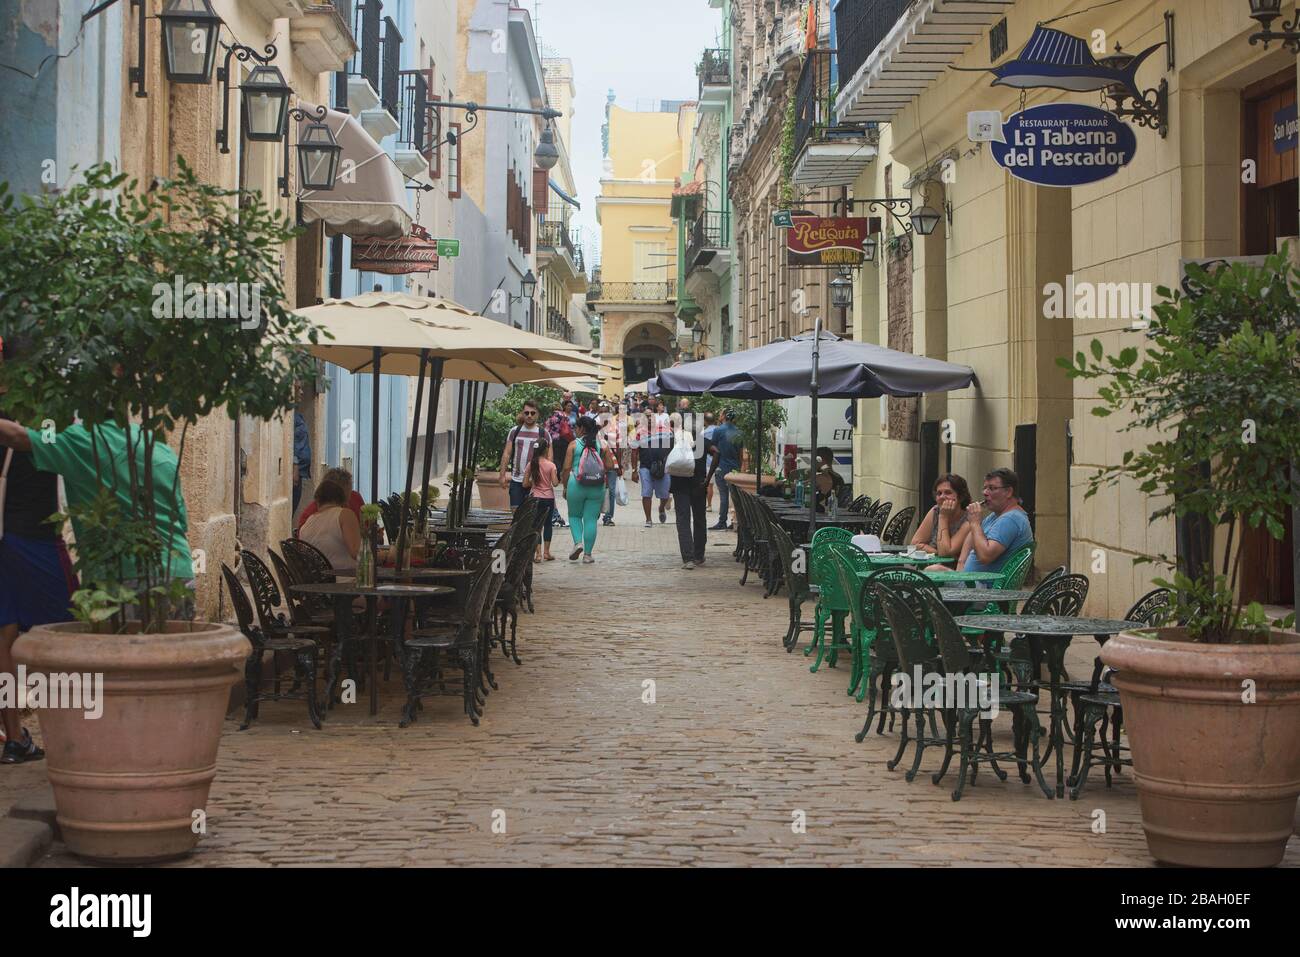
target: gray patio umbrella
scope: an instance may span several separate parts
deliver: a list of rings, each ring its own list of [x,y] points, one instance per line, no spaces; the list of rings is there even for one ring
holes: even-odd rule
[[[805,396],[812,397],[811,441],[815,468],[817,440],[817,399],[822,396],[837,398],[874,398],[884,395],[906,397],[965,388],[977,382],[972,368],[890,349],[874,344],[847,340],[821,330],[819,318],[813,333],[803,334],[760,347],[660,370],[656,384],[663,393],[692,395],[706,393],[760,400],[759,427],[761,433],[761,400]],[[815,494],[810,505],[810,539],[815,529]],[[759,461],[756,488],[761,489],[761,465]]]

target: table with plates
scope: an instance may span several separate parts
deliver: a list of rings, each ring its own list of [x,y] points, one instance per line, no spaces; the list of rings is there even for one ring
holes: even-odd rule
[[[1124,620],[1045,615],[962,615],[954,619],[959,626],[1006,634],[1025,635],[1030,645],[1032,674],[1037,674],[1039,664],[1045,659],[1048,664],[1050,704],[1049,746],[1055,751],[1057,776],[1056,798],[1064,798],[1065,778],[1063,751],[1064,741],[1063,731],[1064,717],[1061,683],[1066,650],[1075,636],[1092,636],[1102,645],[1111,636],[1125,630],[1146,627],[1140,623]]]
[[[380,584],[374,587],[361,587],[353,580],[338,582],[291,585],[294,593],[306,595],[325,595],[333,598],[335,606],[335,625],[337,632],[327,671],[327,707],[332,706],[335,682],[340,671],[345,642],[359,640],[366,641],[370,689],[370,715],[376,715],[378,710],[377,644],[382,640],[398,642],[404,624],[408,601],[418,598],[444,596],[456,591],[452,586],[432,584]],[[383,638],[378,633],[378,601],[382,597],[394,602],[392,618],[395,633]],[[366,599],[366,634],[352,635],[353,622],[352,601],[359,596]]]

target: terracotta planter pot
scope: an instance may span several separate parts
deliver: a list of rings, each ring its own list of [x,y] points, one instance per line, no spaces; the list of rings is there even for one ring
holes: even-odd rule
[[[502,488],[499,484],[499,473],[486,470],[477,470],[476,475],[477,486],[481,507],[485,509],[510,509],[509,488]]]
[[[726,477],[727,481],[752,494],[756,493],[757,486],[755,473],[749,472],[731,472]],[[763,487],[771,487],[776,485],[778,476],[765,472],[763,476]]]
[[[1119,671],[1114,684],[1119,688],[1149,851],[1158,861],[1189,866],[1234,867],[1274,866],[1281,861],[1292,830],[1300,788],[1300,635],[1274,630],[1268,645],[1198,644],[1183,640],[1185,628],[1165,628],[1114,636],[1101,650],[1102,661]],[[1254,703],[1243,703],[1246,678],[1254,682]]]
[[[103,674],[102,716],[92,719],[82,710],[46,708],[40,712],[48,776],[55,796],[57,817],[67,847],[80,856],[117,863],[157,861],[184,855],[196,846],[200,835],[193,830],[194,811],[206,808],[230,687],[242,680],[244,661],[251,651],[250,642],[232,626],[171,621],[165,634],[91,635],[81,622],[38,626],[18,639],[13,648],[16,661],[33,673]]]

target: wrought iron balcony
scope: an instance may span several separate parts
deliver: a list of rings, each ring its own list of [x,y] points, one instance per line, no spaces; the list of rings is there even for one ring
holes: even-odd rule
[[[563,340],[570,343],[574,342],[574,329],[562,312],[552,307],[548,307],[546,318],[546,337]]]
[[[401,71],[401,47],[403,39],[392,17],[384,17],[384,26],[381,86],[380,90],[382,106],[395,118],[399,116],[399,106]],[[368,4],[378,0],[366,0]]]
[[[686,252],[686,267],[688,272],[697,266],[701,266],[712,260],[717,251],[726,248],[728,243],[727,216],[725,212],[705,210],[691,223]]]
[[[860,172],[876,155],[877,133],[858,124],[834,124],[834,105],[830,81],[830,55],[813,52],[805,58],[795,89],[794,166],[792,181],[801,186],[852,185]]]
[[[350,25],[359,50],[349,64],[347,71],[349,75],[361,77],[368,81],[374,91],[380,92],[382,3],[378,0],[342,0],[351,6]]]
[[[914,0],[842,0],[836,12],[836,25],[839,79],[841,87],[847,84],[871,54],[881,43],[895,24],[913,4]]]
[[[713,103],[724,104],[730,91],[730,71],[729,50],[713,48],[705,50],[697,68],[699,83],[699,100],[702,106]]]
[[[593,279],[593,288],[589,290],[588,301],[613,302],[653,302],[666,303],[676,301],[676,281],[656,282],[598,282]]]
[[[400,73],[400,101],[398,147],[418,152],[427,160],[432,157],[433,125],[430,121],[429,90],[427,72],[422,70],[407,70]]]
[[[540,247],[547,247],[558,250],[563,248],[576,262],[578,258],[567,225],[561,221],[544,220],[539,226],[536,244]]]

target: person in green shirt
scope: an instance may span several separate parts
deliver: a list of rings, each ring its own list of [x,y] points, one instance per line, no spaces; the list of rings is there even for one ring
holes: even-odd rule
[[[60,431],[28,429],[12,421],[0,421],[0,445],[31,453],[36,470],[55,473],[63,477],[66,496],[70,506],[87,504],[95,499],[101,486],[95,470],[96,451],[101,465],[114,476],[110,487],[124,510],[131,509],[128,441],[134,443],[137,467],[143,469],[144,437],[138,425],[131,425],[128,432],[115,423],[96,426],[94,448],[90,431],[78,423]],[[175,452],[162,440],[154,442],[152,463],[156,528],[169,549],[166,561],[172,579],[189,582],[195,577],[187,534],[187,515],[177,476],[178,462]],[[128,567],[125,572],[128,579],[136,575],[136,569]],[[93,581],[96,571],[87,568],[85,577]],[[80,540],[82,531],[74,520],[73,527]]]

